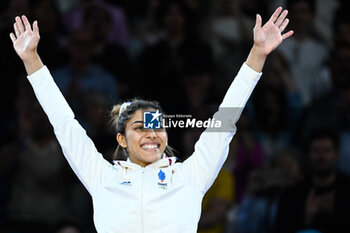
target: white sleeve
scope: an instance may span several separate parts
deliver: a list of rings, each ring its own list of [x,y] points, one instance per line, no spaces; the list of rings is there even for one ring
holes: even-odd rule
[[[236,124],[255,86],[263,73],[258,73],[244,63],[228,90],[220,106],[218,111],[214,114],[213,118],[222,122],[220,129],[208,128],[202,133],[199,139],[196,143],[194,152],[181,166],[182,171],[192,185],[204,193],[210,188],[227,157],[230,143],[236,131]]]
[[[91,195],[93,195],[95,189],[102,181],[108,172],[112,170],[113,166],[103,158],[103,157],[97,150],[94,144],[87,135],[85,130],[80,125],[75,118],[74,114],[57,86],[54,81],[49,71],[45,65],[44,67],[27,77],[33,88],[36,96],[43,109],[47,115],[54,129],[54,132],[62,148],[64,154],[70,165],[80,180],[88,190]]]

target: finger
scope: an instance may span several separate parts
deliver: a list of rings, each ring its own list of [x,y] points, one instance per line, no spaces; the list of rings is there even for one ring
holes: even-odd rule
[[[20,35],[21,34],[18,28],[17,23],[13,23],[15,24],[13,25],[16,36],[18,38]]]
[[[284,40],[288,38],[293,35],[294,32],[295,31],[291,30],[286,33],[282,35],[282,39]]]
[[[279,29],[280,29],[281,34],[285,29],[287,26],[289,22],[289,20],[287,17],[283,22]]]
[[[24,14],[22,17],[22,20],[24,24],[26,30],[31,31],[32,31],[31,26],[26,16]]]
[[[17,16],[16,19],[16,23],[20,33],[24,33],[24,27],[21,19],[19,19],[21,18]]]
[[[38,35],[39,35],[39,33],[38,22],[36,21],[34,21],[33,26],[33,32]]]
[[[15,43],[16,39],[16,36],[12,33],[10,33],[10,37],[13,43]]]
[[[269,18],[269,22],[275,23],[274,22],[276,21],[282,10],[282,7],[278,7],[272,15],[270,19]]]
[[[288,13],[287,9],[286,11],[285,9],[280,16],[278,18],[275,24],[276,26],[280,27],[284,21],[284,20],[286,17]]]
[[[258,13],[256,16],[256,21],[255,28],[261,28],[262,24],[262,19],[260,15]]]

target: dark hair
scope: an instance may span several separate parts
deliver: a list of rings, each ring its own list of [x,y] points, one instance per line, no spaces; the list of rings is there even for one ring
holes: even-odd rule
[[[332,142],[335,149],[338,150],[339,148],[339,138],[337,134],[333,131],[329,129],[317,129],[310,133],[307,139],[305,146],[305,151],[307,154],[310,150],[312,143],[317,140],[322,139],[330,139]]]
[[[316,1],[314,0],[288,0],[287,3],[287,8],[285,9],[292,10],[292,6],[293,6],[298,3],[303,2],[307,3],[309,6],[310,11],[314,14],[315,14],[316,10]]]
[[[140,110],[153,109],[159,110],[160,113],[164,113],[162,109],[157,101],[152,101],[140,99],[132,99],[134,100],[123,102],[125,103],[114,105],[110,113],[111,117],[112,123],[116,131],[116,134],[121,133],[119,134],[125,135],[125,131],[127,122],[132,118],[136,111]],[[128,158],[128,154],[125,148],[120,149],[120,145],[119,144],[113,156],[113,160],[125,160]],[[164,152],[167,156],[172,157],[174,156],[174,149],[167,145]]]

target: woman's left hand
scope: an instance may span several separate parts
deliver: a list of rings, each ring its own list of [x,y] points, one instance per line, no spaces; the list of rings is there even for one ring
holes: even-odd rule
[[[256,22],[255,26],[253,30],[254,34],[254,47],[260,51],[260,52],[266,56],[269,54],[281,44],[283,40],[291,36],[294,32],[291,30],[283,34],[282,34],[289,22],[288,18],[286,18],[288,11],[286,10],[282,11],[282,7],[278,7],[272,15],[268,22],[262,26],[262,21],[261,17],[258,13],[256,17]]]

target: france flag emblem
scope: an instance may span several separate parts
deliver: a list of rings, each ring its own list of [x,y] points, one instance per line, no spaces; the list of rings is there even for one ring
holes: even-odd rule
[[[158,174],[158,176],[161,182],[163,182],[164,181],[166,177],[165,173],[161,170],[160,170]]]

